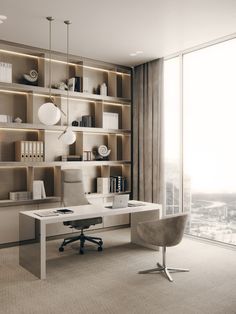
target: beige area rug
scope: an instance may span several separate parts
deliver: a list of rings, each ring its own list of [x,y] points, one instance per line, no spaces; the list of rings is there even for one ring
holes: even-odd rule
[[[130,314],[135,313],[198,314],[231,314],[236,313],[236,251],[200,242],[187,238],[178,246],[167,250],[167,261],[169,265],[179,267],[190,268],[190,272],[173,274],[174,283],[171,283],[160,274],[138,274],[138,271],[154,267],[158,258],[160,261],[160,253],[148,250],[129,243],[129,228],[100,233],[96,232],[104,238],[104,252],[97,252],[93,246],[88,246],[85,254],[81,256],[77,252],[75,243],[71,247],[65,248],[65,252],[59,254],[58,249],[61,240],[48,241],[48,253],[49,259],[47,269],[47,279],[42,282],[18,265],[18,247],[0,249],[0,313],[7,314],[82,314],[125,313]]]

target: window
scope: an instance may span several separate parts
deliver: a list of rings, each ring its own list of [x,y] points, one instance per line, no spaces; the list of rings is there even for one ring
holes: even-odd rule
[[[236,245],[236,147],[235,143],[236,125],[236,91],[235,84],[236,62],[236,38],[220,43],[165,61],[164,81],[165,139],[166,214],[177,212],[177,207],[181,202],[181,192],[183,196],[183,206],[179,206],[181,210],[190,211],[190,219],[186,230],[189,234],[213,240]],[[177,81],[173,63],[179,63],[182,57],[182,78]],[[181,103],[176,101],[177,97],[182,91],[183,99]],[[179,177],[179,186],[173,177]],[[179,120],[183,121],[183,130],[181,125]],[[174,111],[178,109],[178,114]],[[181,165],[182,160],[183,167],[177,165]]]

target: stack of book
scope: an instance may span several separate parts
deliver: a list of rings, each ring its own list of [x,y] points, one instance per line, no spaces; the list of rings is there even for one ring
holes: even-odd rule
[[[16,142],[15,143],[15,159],[16,161],[29,162],[40,162],[44,160],[44,148],[43,141],[18,141]]]
[[[94,125],[93,121],[93,117],[90,115],[84,115],[83,117],[82,115],[82,120],[80,122],[80,126],[83,127],[93,127]]]
[[[82,161],[82,156],[78,155],[64,155],[60,156],[61,161],[65,162],[66,161]]]
[[[68,90],[72,91],[81,92],[82,90],[82,78],[80,77],[72,77],[74,78],[70,78],[68,81]]]
[[[3,82],[12,83],[12,64],[3,62],[0,62],[0,81]]]
[[[114,176],[110,177],[110,192],[112,193],[116,193],[125,192],[127,189],[127,179],[125,177],[121,176]]]
[[[18,201],[19,200],[24,201],[22,200],[27,200],[32,199],[32,192],[28,191],[19,191],[15,192],[9,192],[9,196],[10,200]]]

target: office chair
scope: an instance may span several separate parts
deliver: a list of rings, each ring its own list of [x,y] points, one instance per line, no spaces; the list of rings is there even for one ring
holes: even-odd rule
[[[155,268],[138,272],[142,274],[153,272],[157,272],[165,274],[169,281],[173,281],[172,277],[170,276],[170,272],[188,272],[188,269],[184,269],[169,267],[167,267],[166,262],[166,247],[174,246],[180,243],[182,239],[188,215],[186,212],[182,214],[173,215],[162,219],[153,221],[142,222],[138,224],[137,229],[138,234],[143,241],[149,244],[160,246],[162,247],[162,265],[159,263],[157,263],[158,268]]]
[[[83,183],[82,178],[82,171],[79,169],[67,169],[62,171],[62,192],[63,202],[64,206],[74,206],[85,205],[90,204],[85,196]],[[102,251],[104,249],[102,248],[103,242],[101,237],[86,236],[83,230],[88,228],[92,225],[94,225],[102,223],[102,217],[96,217],[94,218],[84,219],[80,220],[70,221],[64,222],[63,224],[81,231],[80,235],[66,238],[64,240],[59,248],[59,251],[62,252],[64,251],[64,247],[68,244],[80,240],[80,254],[84,254],[84,245],[85,241],[91,242],[98,245],[98,251]]]

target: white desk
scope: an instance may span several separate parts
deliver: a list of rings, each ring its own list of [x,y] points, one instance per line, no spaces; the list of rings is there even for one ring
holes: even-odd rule
[[[156,249],[155,247],[149,246],[142,242],[137,235],[136,227],[138,222],[156,219],[159,219],[160,215],[161,205],[159,204],[139,202],[137,201],[132,201],[132,203],[140,203],[145,204],[144,206],[130,207],[119,209],[106,208],[105,205],[88,205],[65,207],[74,211],[73,213],[67,214],[61,214],[57,216],[41,217],[35,214],[40,212],[53,211],[60,208],[52,208],[41,210],[24,211],[19,213],[19,226],[20,240],[24,238],[26,228],[30,228],[32,224],[38,227],[39,238],[37,239],[36,243],[24,245],[21,244],[19,250],[19,264],[39,278],[42,279],[46,279],[46,226],[49,224],[83,219],[97,217],[101,217],[131,213],[131,242],[140,245]]]

